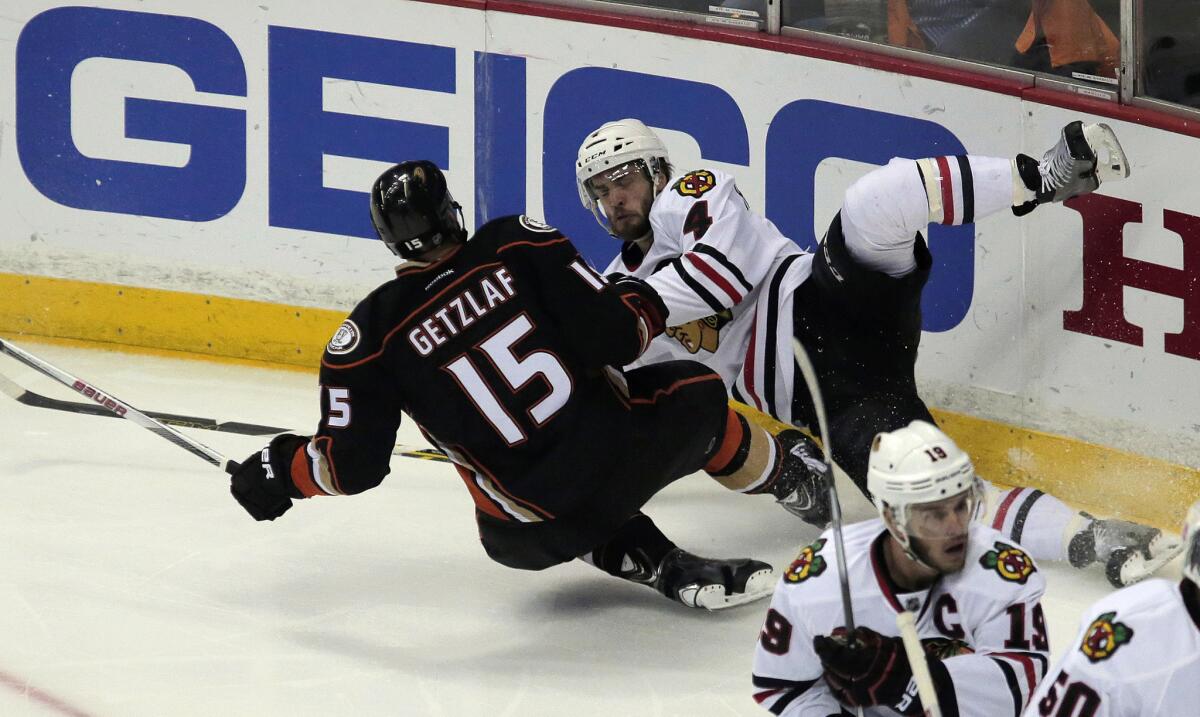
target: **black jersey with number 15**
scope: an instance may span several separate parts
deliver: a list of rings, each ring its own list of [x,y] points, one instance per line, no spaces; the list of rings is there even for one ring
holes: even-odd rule
[[[622,366],[637,357],[649,342],[644,314],[587,264],[568,239],[556,230],[528,218],[512,216],[491,221],[450,255],[431,265],[406,264],[397,269],[397,278],[378,288],[358,305],[327,347],[320,372],[323,418],[307,457],[307,469],[292,472],[312,476],[312,485],[299,485],[305,493],[357,493],[376,485],[385,477],[402,411],[413,418],[429,438],[453,457],[480,509],[502,519],[532,521],[548,519],[569,509],[597,487],[572,478],[583,465],[596,470],[609,463],[626,442],[628,404],[609,366]]]

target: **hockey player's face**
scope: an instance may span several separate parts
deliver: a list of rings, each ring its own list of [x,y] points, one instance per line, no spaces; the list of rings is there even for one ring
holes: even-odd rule
[[[608,220],[613,233],[620,238],[627,241],[637,240],[651,231],[648,218],[654,197],[653,187],[649,179],[639,165],[628,163],[611,171],[597,175],[587,181]]]
[[[908,508],[907,530],[915,552],[930,566],[943,573],[952,573],[961,570],[965,563],[969,527],[974,514],[976,499],[974,491],[967,492],[936,502],[913,505]]]

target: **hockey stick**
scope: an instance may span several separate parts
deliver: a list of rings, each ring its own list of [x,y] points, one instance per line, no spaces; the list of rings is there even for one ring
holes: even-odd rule
[[[168,426],[92,385],[32,355],[0,338],[0,351],[41,373],[67,386],[95,402],[98,406],[116,416],[130,420],[207,462],[232,474],[237,470],[239,464]]]
[[[908,661],[910,665],[924,712],[925,717],[941,717],[941,712],[931,674],[926,661],[925,652],[920,641],[916,627],[914,614],[910,611],[904,610],[897,615],[896,622]]]
[[[843,520],[835,482],[828,425],[822,396],[815,369],[807,352],[799,340],[793,337],[792,342],[794,355],[812,400],[821,439],[823,458],[826,466],[828,496],[831,504],[831,527],[834,539],[836,560],[838,566],[846,632],[852,645],[855,627],[842,528]],[[858,717],[863,717],[864,711],[860,705],[856,710]]]
[[[793,337],[792,341],[795,358],[799,366],[812,400],[818,424],[822,444],[823,458],[827,468],[828,493],[831,506],[831,518],[836,558],[838,566],[845,622],[847,633],[852,634],[855,629],[842,530],[843,519],[834,476],[828,425],[822,397],[815,370],[807,352],[799,341]]]
[[[94,416],[118,418],[123,417],[99,403],[76,402],[49,397],[22,387],[0,373],[0,390],[18,402],[28,406]],[[244,435],[266,436],[289,432],[293,429],[233,421],[219,421],[209,418],[151,411],[144,411],[145,415],[169,425]],[[398,444],[393,448],[392,455],[442,462],[450,462],[448,457],[438,449]]]

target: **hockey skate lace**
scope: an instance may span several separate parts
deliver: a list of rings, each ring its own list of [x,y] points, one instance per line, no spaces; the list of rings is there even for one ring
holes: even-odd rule
[[[1052,192],[1064,186],[1070,181],[1074,160],[1065,143],[1060,141],[1056,146],[1045,153],[1038,168],[1041,176],[1043,192]]]

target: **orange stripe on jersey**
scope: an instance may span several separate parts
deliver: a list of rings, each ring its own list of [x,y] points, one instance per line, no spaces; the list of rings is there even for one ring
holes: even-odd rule
[[[524,241],[513,242],[497,248],[495,252],[499,253],[516,246],[544,247],[569,241],[564,235],[563,237],[542,242]]]
[[[290,467],[290,475],[293,483],[306,499],[319,495],[327,495],[317,485],[312,476],[310,463],[307,452],[307,443],[300,446],[293,455]]]
[[[554,515],[540,506],[526,499],[518,498],[499,481],[494,474],[485,467],[465,448],[455,445],[454,450],[463,454],[469,461],[472,467],[487,477],[494,487],[508,499],[538,517],[545,519],[554,519]]]
[[[495,518],[511,522],[512,518],[495,506],[493,502],[476,486],[470,472],[460,466],[455,467],[468,490],[477,508],[481,511]]]
[[[314,444],[318,450],[326,459],[334,489],[339,493],[344,495],[345,492],[341,485],[337,475],[337,470],[332,455],[333,441],[332,437],[326,436],[312,439]],[[325,443],[323,448],[321,443]]]
[[[396,323],[394,327],[386,333],[381,343],[379,351],[352,363],[342,364],[335,364],[327,362],[323,356],[321,364],[326,367],[336,369],[353,368],[374,360],[383,354],[389,341],[406,323],[438,300],[446,293],[478,272],[486,269],[505,266],[500,262],[494,262],[476,267],[445,287],[415,310]]]
[[[716,373],[681,380],[664,389],[658,389],[648,398],[631,398],[629,403],[644,404],[651,404],[656,403],[658,399],[665,395],[669,395],[678,389],[686,385],[696,383],[715,380],[720,382],[720,378]]]
[[[719,472],[726,468],[742,446],[745,436],[741,422],[733,409],[728,409],[725,432],[721,443],[716,453],[704,467],[706,472]]]

